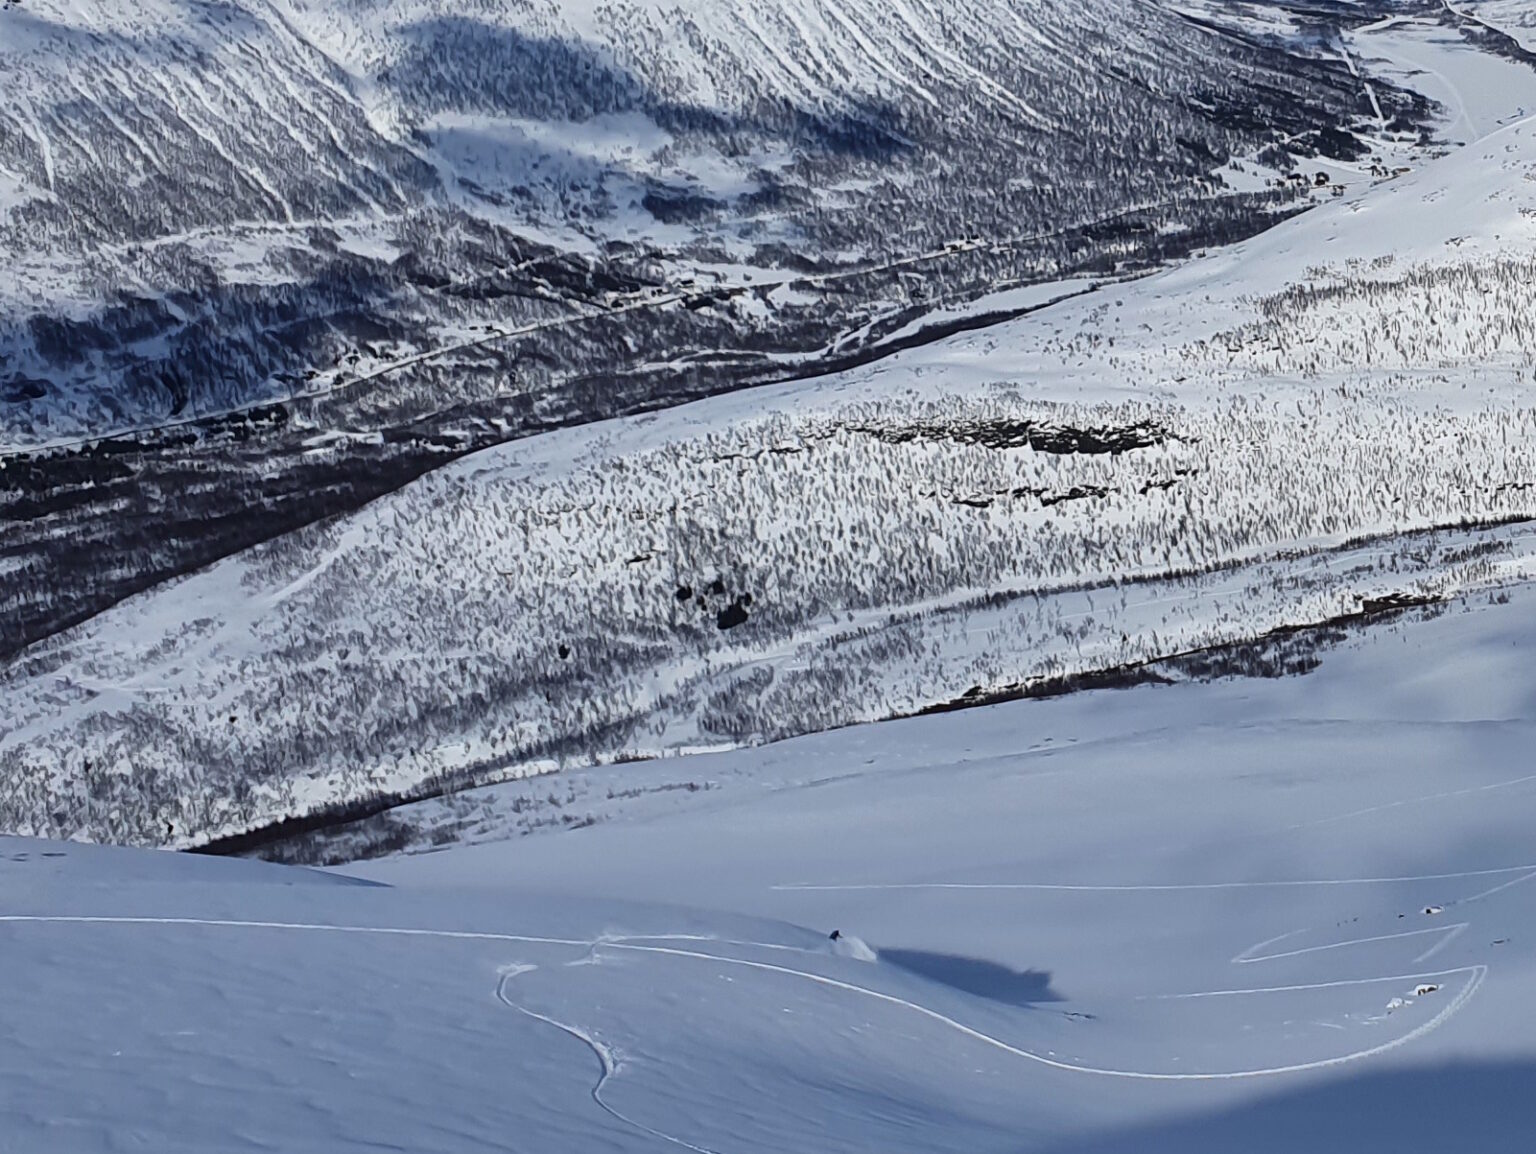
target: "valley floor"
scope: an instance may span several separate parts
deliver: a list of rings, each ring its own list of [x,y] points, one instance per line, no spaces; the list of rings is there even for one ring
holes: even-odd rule
[[[349,876],[253,863],[10,839],[0,854],[7,997],[0,1004],[0,1148],[20,1150],[173,1150],[880,1151],[1517,1151],[1529,1140],[1536,1053],[1527,1025],[1536,1011],[1536,778],[1527,755],[1536,731],[1536,591],[1523,588],[1451,604],[1340,640],[1307,676],[1104,691],[842,730],[764,748],[574,774],[610,810],[596,826],[353,866]],[[678,776],[706,788],[643,792]]]

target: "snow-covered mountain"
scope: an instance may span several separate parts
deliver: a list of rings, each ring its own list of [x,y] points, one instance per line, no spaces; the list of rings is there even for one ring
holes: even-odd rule
[[[242,0],[238,2],[33,0],[0,13],[0,258],[14,274],[0,282],[1,565],[25,567],[28,588],[0,586],[0,652],[10,653],[131,593],[303,524],[349,510],[460,453],[526,433],[836,368],[870,355],[875,339],[997,287],[1128,270],[1247,234],[1306,204],[1313,165],[1329,159],[1411,164],[1431,105],[1406,83],[1364,80],[1336,48],[1354,10],[1294,17],[1285,36],[1230,27],[1142,0],[909,0],[480,3],[472,0]],[[1308,180],[1280,179],[1300,163]]]
[[[0,247],[21,275],[9,284],[5,426],[13,442],[103,431],[167,416],[198,414],[293,392],[287,373],[328,369],[347,339],[431,339],[453,300],[391,300],[410,286],[431,291],[441,265],[455,284],[517,278],[486,245],[505,231],[602,258],[610,244],[656,256],[680,250],[727,265],[827,264],[915,252],[975,233],[994,239],[1205,194],[1198,182],[1228,156],[1369,111],[1347,72],[1314,64],[1291,81],[1284,54],[1224,41],[1157,6],[1109,0],[1066,6],[1018,0],[949,0],[939,5],[832,0],[729,1],[688,9],[670,1],[490,5],[457,0],[255,0],[219,6],[168,0],[132,5],[36,0],[6,11],[0,34],[8,94],[0,152],[6,182]],[[348,310],[387,329],[373,336],[347,331]],[[428,333],[401,331],[412,312]],[[408,255],[419,276],[396,276]]]
[[[330,819],[451,787],[589,762],[773,738],[946,704],[1028,692],[1369,609],[1518,580],[1533,562],[1520,521],[1531,516],[1530,267],[1536,256],[1536,131],[1523,119],[1500,129],[1495,101],[1536,107],[1536,72],[1460,45],[1438,24],[1393,22],[1347,41],[1360,60],[1435,50],[1442,79],[1476,71],[1491,87],[1486,101],[1446,112],[1489,134],[1407,176],[1362,174],[1346,194],[1249,242],[1138,281],[1078,280],[999,293],[974,309],[1035,309],[1024,318],[897,354],[859,370],[526,439],[439,470],[353,516],[294,534],[119,607],[31,651],[2,674],[13,721],[0,740],[5,820],[12,829],[149,842],[244,834],[290,819]]]
[[[718,1154],[1523,1153],[1531,1144],[1535,992],[1531,648],[1536,645],[1536,67],[1517,4],[1198,0],[226,0],[10,0],[0,10],[0,261],[0,486],[0,1151],[579,1151]],[[291,866],[85,844],[95,840],[263,855]]]

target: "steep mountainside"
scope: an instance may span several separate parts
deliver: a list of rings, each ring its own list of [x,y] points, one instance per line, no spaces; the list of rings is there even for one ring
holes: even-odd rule
[[[137,590],[270,536],[360,504],[459,453],[541,429],[651,408],[751,384],[829,371],[880,354],[882,338],[987,290],[1087,273],[1114,275],[1253,231],[1306,203],[1311,164],[1414,149],[1429,103],[1395,85],[1366,82],[1333,47],[1367,9],[1295,16],[1286,35],[1238,30],[1140,0],[903,0],[480,3],[473,0],[150,0],[142,4],[32,0],[0,13],[0,259],[18,273],[0,286],[0,519],[0,598],[0,652],[10,653]]]
[[[1243,244],[1129,284],[1084,279],[998,295],[1030,315],[818,380],[713,398],[651,417],[561,430],[465,458],[348,517],[283,537],[33,647],[0,680],[16,719],[0,740],[5,820],[15,829],[178,843],[260,831],[290,818],[330,820],[409,797],[581,763],[772,738],[954,703],[1061,690],[1090,677],[1174,679],[1204,665],[1282,670],[1308,661],[1306,650],[1216,655],[1223,646],[1507,583],[1533,567],[1527,532],[1499,524],[1531,517],[1530,266],[1536,255],[1536,136],[1523,120],[1405,176],[1385,176]],[[1505,95],[1513,107],[1536,93],[1536,76],[1511,63]],[[1410,28],[1364,33],[1350,42],[1360,54],[1390,50]]]
[[[1341,67],[1300,69],[1283,55],[1216,36],[1155,6],[1110,0],[1068,6],[1012,0],[948,0],[940,6],[854,0],[728,0],[696,11],[660,1],[599,6],[352,0],[106,5],[42,0],[7,12],[0,33],[10,102],[0,118],[0,171],[7,173],[0,250],[25,272],[8,295],[6,429],[18,444],[203,413],[295,392],[294,376],[328,369],[369,340],[361,365],[433,347],[445,326],[459,332],[484,277],[518,298],[539,287],[513,234],[546,238],[595,262],[686,255],[702,263],[826,267],[916,253],[975,234],[999,240],[1207,196],[1218,164],[1284,136],[1302,153],[1327,129],[1368,113],[1360,87]],[[558,284],[539,310],[498,303],[489,320],[534,319],[562,304]],[[1335,150],[1362,148],[1346,135]]]

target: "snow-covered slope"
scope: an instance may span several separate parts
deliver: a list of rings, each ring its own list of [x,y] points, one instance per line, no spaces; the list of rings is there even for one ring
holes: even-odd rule
[[[33,0],[0,19],[0,66],[10,98],[0,116],[0,251],[20,275],[4,287],[7,392],[0,423],[12,443],[42,441],[289,396],[304,373],[329,372],[359,344],[443,345],[464,328],[466,301],[435,293],[438,264],[460,283],[508,277],[507,231],[605,262],[606,242],[727,265],[835,264],[885,253],[905,256],[966,235],[1025,234],[1157,203],[1207,197],[1200,177],[1230,155],[1362,113],[1359,83],[1337,70],[1215,37],[1157,6],[1107,0],[1064,6],[1029,0],[962,0],[890,6],[858,0],[728,0],[693,9],[670,1],[504,5],[452,0],[251,0],[221,5],[158,0],[133,5]],[[521,293],[482,319],[521,320]],[[408,254],[431,269],[425,280],[391,263]]]
[[[1536,14],[1524,0],[1466,0],[1463,2],[1448,6],[1477,20],[1512,39],[1521,47],[1530,50],[1536,45]]]
[[[249,831],[273,821],[587,761],[786,736],[1253,637],[1275,628],[1351,614],[1388,596],[1430,597],[1524,578],[1533,558],[1520,528],[1463,529],[1531,516],[1530,269],[1536,258],[1536,128],[1522,121],[1403,178],[1378,180],[1249,242],[1137,283],[1064,283],[1025,319],[903,353],[860,371],[531,439],[459,462],[352,517],[274,542],[111,612],[32,653],[3,674],[12,720],[0,738],[6,821],[13,830],[176,842]]]
[[[1142,0],[943,0],[895,5],[858,0],[495,4],[471,0],[31,1],[0,14],[0,259],[14,275],[0,279],[0,653],[7,656],[132,594],[292,529],[353,510],[457,455],[532,433],[860,364],[876,338],[949,323],[985,292],[1150,265],[1253,232],[1323,196],[1294,167],[1325,163],[1337,176],[1412,163],[1434,147],[1429,101],[1392,80],[1370,80],[1335,48],[1364,13],[1313,14],[1283,38],[1227,29]]]
[[[393,1146],[429,1154],[498,1149],[779,1154],[783,1151],[1218,1154],[1524,1152],[1533,1122],[1536,876],[1529,660],[1536,603],[1529,589],[1346,641],[1308,678],[1106,692],[841,731],[761,750],[575,774],[603,819],[590,828],[382,862],[357,871],[386,886],[337,885],[340,876],[67,844],[0,840],[0,946],[7,961],[0,1141],[65,1154],[106,1149],[348,1151]],[[681,772],[712,788],[633,797],[622,792]]]

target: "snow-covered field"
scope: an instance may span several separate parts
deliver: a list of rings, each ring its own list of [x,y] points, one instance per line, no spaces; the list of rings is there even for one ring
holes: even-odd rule
[[[1536,111],[1536,104],[1512,103],[1508,94],[1529,84],[1530,66],[1469,50],[1457,29],[1427,22],[1386,21],[1382,25],[1368,27],[1348,39],[1358,65],[1371,75],[1388,78],[1423,93],[1443,106],[1449,118],[1443,130],[1445,140],[1461,145],[1475,142],[1515,118]]]
[[[1458,602],[1438,617],[1355,635],[1308,677],[1110,691],[871,726],[692,761],[688,773],[718,788],[610,802],[610,819],[588,828],[375,863],[351,871],[385,887],[261,864],[18,840],[0,842],[0,941],[7,986],[0,1008],[0,1147],[8,1150],[567,1151],[853,1152],[1359,1152],[1525,1151],[1533,1128],[1536,878],[1536,781],[1531,768],[1536,594]],[[594,786],[643,784],[676,768],[661,763],[582,772]]]

